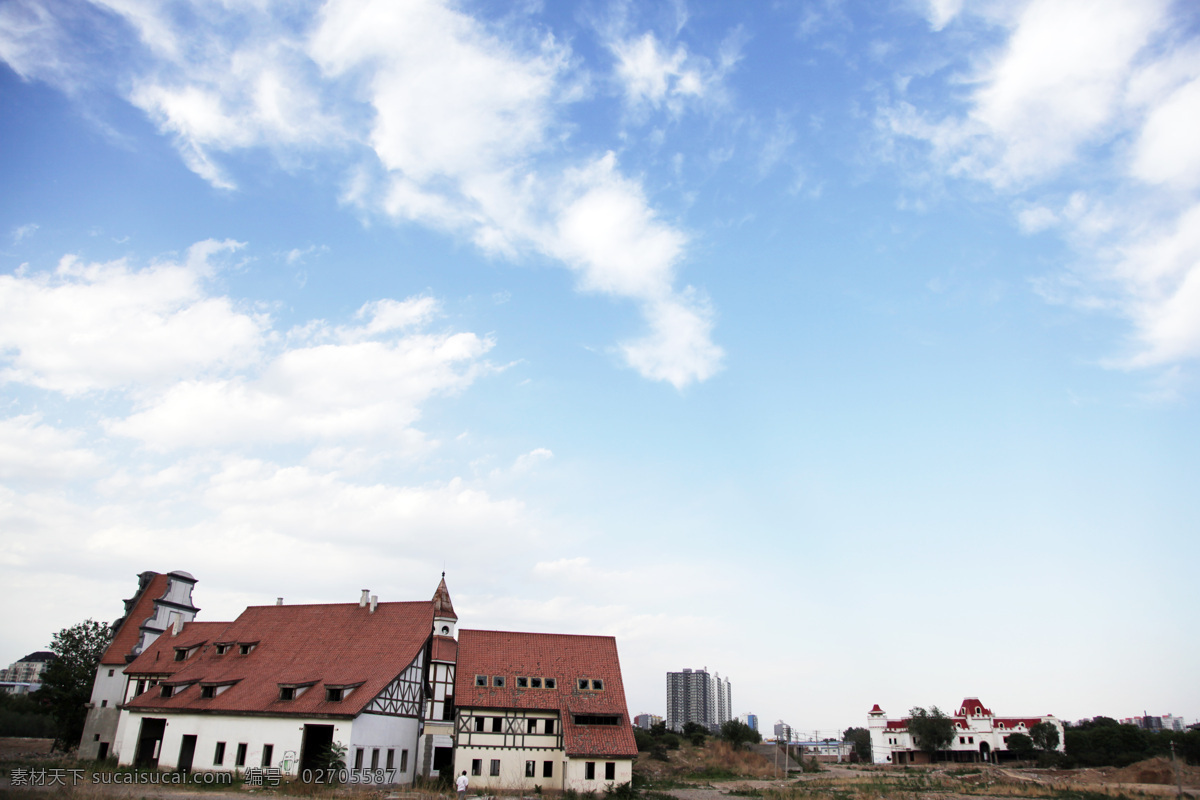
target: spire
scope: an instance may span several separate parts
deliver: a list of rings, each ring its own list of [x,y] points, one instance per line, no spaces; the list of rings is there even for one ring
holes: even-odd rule
[[[433,596],[434,612],[434,618],[447,618],[457,621],[457,616],[453,608],[447,586],[445,580],[445,574],[443,571],[442,578]]]

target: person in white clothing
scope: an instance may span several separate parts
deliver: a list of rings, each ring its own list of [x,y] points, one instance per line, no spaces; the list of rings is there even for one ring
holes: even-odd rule
[[[464,800],[469,782],[466,770],[463,770],[461,774],[456,780],[457,794],[458,800]]]

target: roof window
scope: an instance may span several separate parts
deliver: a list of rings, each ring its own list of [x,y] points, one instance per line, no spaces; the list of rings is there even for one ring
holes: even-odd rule
[[[548,689],[556,689],[556,678],[544,678],[545,688]]]
[[[534,677],[530,679],[530,688],[542,688],[542,678]]]
[[[516,679],[516,688],[529,688],[529,678],[527,677],[518,676]]]
[[[492,683],[493,687],[498,688],[505,688],[505,676],[493,676]]]
[[[240,655],[247,655],[253,651],[259,642],[245,642],[238,644],[239,652]]]
[[[480,687],[486,687],[488,684],[488,679],[486,675],[475,675],[475,686]]]
[[[602,725],[615,726],[620,724],[620,717],[617,715],[575,715],[574,720],[575,724],[582,725]]]

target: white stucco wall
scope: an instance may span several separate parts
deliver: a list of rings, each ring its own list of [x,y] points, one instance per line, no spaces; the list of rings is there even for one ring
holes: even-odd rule
[[[125,684],[124,665],[99,665],[93,685],[90,704],[79,748],[79,758],[92,759],[97,757],[101,743],[109,743],[109,757],[115,755],[116,737]]]
[[[567,764],[565,789],[574,789],[578,791],[602,791],[607,788],[632,781],[632,759],[620,759],[600,757],[577,757],[568,759]],[[605,767],[606,763],[615,763],[615,778],[611,780],[605,779]],[[587,762],[595,763],[595,778],[591,780],[586,779]]]

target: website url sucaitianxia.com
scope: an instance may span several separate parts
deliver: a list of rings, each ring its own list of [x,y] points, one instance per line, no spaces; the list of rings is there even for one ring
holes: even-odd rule
[[[129,771],[92,771],[80,769],[27,769],[18,768],[10,770],[10,787],[32,787],[77,786],[86,784],[145,785],[233,785],[233,774],[229,772],[185,772]]]

